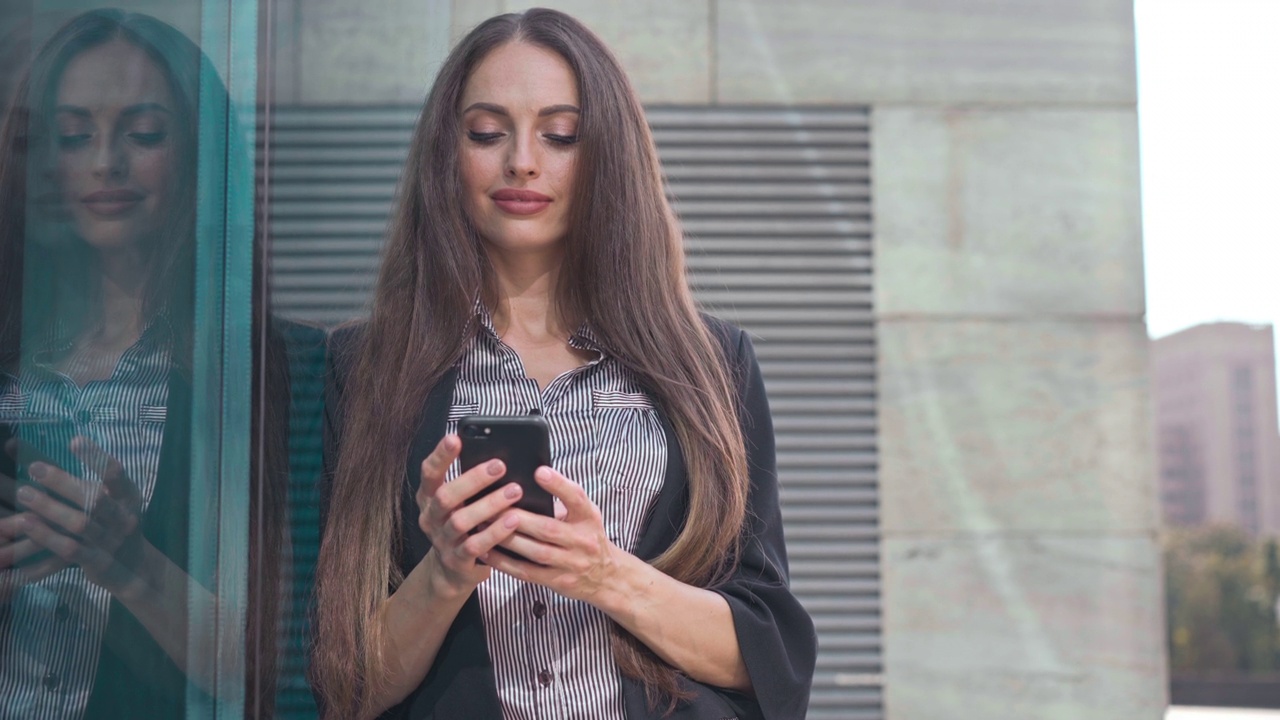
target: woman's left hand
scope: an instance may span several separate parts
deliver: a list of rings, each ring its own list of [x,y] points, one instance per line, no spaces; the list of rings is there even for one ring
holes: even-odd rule
[[[518,579],[545,586],[567,597],[597,605],[601,592],[616,586],[615,577],[620,568],[622,550],[613,544],[606,533],[600,512],[583,488],[549,467],[543,466],[535,474],[535,480],[555,497],[565,509],[563,517],[551,518],[525,511],[517,511],[519,520],[516,532],[500,545],[529,559],[525,562],[500,552],[490,552],[484,562]]]

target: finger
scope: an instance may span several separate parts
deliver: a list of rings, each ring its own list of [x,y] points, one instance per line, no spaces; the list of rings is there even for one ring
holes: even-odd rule
[[[89,438],[77,435],[71,442],[71,449],[84,464],[98,474],[108,492],[113,498],[127,507],[141,506],[141,496],[135,484],[129,479],[123,466],[118,460],[107,453]]]
[[[509,513],[501,517],[497,518],[482,531],[468,537],[460,546],[463,555],[487,562],[489,558],[493,555],[492,550],[506,541],[512,536],[518,526],[518,521],[513,514]]]
[[[420,507],[425,507],[427,499],[435,493],[444,482],[448,469],[461,451],[461,440],[454,434],[449,434],[442,438],[435,448],[422,462],[420,468],[420,485],[418,493],[418,499]]]
[[[27,536],[17,541],[0,546],[0,569],[10,568],[45,549]]]
[[[485,556],[485,561],[495,569],[505,573],[519,580],[549,586],[558,571],[549,568],[527,559],[522,560],[504,552],[492,551]],[[512,540],[521,536],[516,532],[499,546],[514,552],[518,552],[526,558],[531,556],[512,548]],[[531,548],[524,549],[533,552]]]
[[[76,562],[80,554],[82,544],[75,539],[55,530],[39,518],[29,515],[25,517],[24,529],[27,536],[42,547],[51,551],[59,558],[68,562]]]
[[[549,466],[541,466],[535,473],[535,480],[544,488],[564,504],[567,512],[565,517],[587,517],[598,514],[598,510],[584,489],[579,485],[569,480]]]
[[[23,530],[26,531],[26,525],[37,518],[60,528],[65,532],[74,535],[82,534],[88,525],[88,516],[83,512],[70,506],[31,486],[20,488],[18,495],[20,506],[30,511],[24,518]]]
[[[481,464],[462,473],[453,481],[437,489],[434,496],[441,509],[447,514],[460,508],[482,491],[502,479],[506,472],[506,465],[500,460],[495,459]]]
[[[69,563],[54,554],[34,564],[18,569],[24,582],[29,584],[43,579],[67,567]]]
[[[462,537],[482,529],[482,526],[496,522],[498,516],[507,510],[519,500],[523,493],[522,487],[515,483],[509,483],[496,491],[488,494],[471,504],[462,506],[449,515],[447,525],[454,537]]]
[[[21,535],[21,514],[15,514],[0,518],[0,542],[13,540]]]
[[[525,518],[520,518],[519,531],[514,533],[500,545],[505,548],[519,554],[534,564],[544,566],[563,567],[567,552],[564,548],[543,542],[529,535],[525,522]]]
[[[433,450],[423,461],[421,467],[421,472],[423,480],[431,480],[437,485],[441,484],[450,466],[460,453],[461,447],[460,439],[454,434],[450,434],[443,437]]]
[[[565,521],[567,518],[568,512],[567,508],[559,498],[553,498],[553,502],[554,516],[556,520]]]
[[[566,547],[573,544],[574,530],[570,525],[563,521],[558,520],[517,508],[516,512],[519,519],[519,534],[547,545],[562,547]]]
[[[69,503],[81,509],[90,508],[97,496],[97,490],[93,485],[71,475],[60,468],[44,462],[36,462],[29,466],[28,471],[32,478],[47,490]]]

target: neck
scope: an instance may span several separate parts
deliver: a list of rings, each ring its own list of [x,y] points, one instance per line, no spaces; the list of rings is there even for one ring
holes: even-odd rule
[[[500,336],[506,337],[512,334],[533,341],[550,342],[568,337],[568,319],[562,317],[555,297],[562,261],[562,253],[558,249],[552,253],[514,255],[495,252],[490,252],[490,261],[495,273],[495,301],[491,309],[494,325]]]
[[[101,341],[134,340],[141,334],[143,302],[145,283],[142,258],[132,253],[99,254],[99,270],[101,275],[100,300],[100,323],[95,333]]]

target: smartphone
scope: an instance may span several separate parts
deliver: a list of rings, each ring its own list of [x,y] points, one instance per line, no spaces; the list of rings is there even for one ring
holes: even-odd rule
[[[64,498],[33,481],[27,468],[33,463],[40,462],[57,467],[64,466],[49,456],[59,438],[72,436],[66,430],[64,421],[56,417],[27,416],[0,418],[0,480],[0,517],[22,512],[16,499],[16,490],[27,485],[34,485],[54,499],[68,502]],[[14,563],[14,567],[29,567],[54,556],[50,550],[41,550]]]
[[[554,518],[554,497],[533,479],[537,467],[550,465],[551,459],[548,424],[540,415],[522,416],[466,416],[459,421],[458,434],[462,442],[460,465],[463,472],[494,459],[501,459],[506,466],[506,474],[467,501],[471,503],[511,482],[517,482],[524,491],[515,507]]]

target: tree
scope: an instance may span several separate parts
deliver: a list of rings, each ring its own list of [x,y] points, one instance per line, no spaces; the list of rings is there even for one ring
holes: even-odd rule
[[[1274,539],[1259,544],[1238,528],[1223,526],[1170,531],[1164,538],[1168,635],[1171,669],[1180,673],[1271,673],[1280,668],[1280,631],[1277,627],[1276,602],[1280,592],[1280,552]]]

